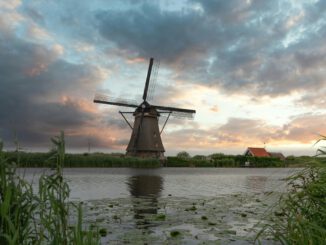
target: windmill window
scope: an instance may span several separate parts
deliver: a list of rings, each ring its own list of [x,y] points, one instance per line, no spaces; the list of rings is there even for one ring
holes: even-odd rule
[[[156,142],[155,147],[158,148],[158,143],[157,144]]]
[[[153,137],[154,136],[155,139],[157,137],[157,135],[154,131]]]

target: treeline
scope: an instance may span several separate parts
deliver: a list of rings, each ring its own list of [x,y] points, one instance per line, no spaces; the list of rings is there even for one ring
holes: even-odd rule
[[[273,157],[252,157],[241,155],[226,155],[222,153],[217,153],[207,156],[201,155],[197,155],[192,157],[186,152],[179,152],[176,157],[167,157],[167,166],[174,167],[242,167],[246,166],[253,167],[291,167],[326,166],[326,157],[304,156],[289,156],[284,159],[281,159]]]
[[[186,152],[181,152],[174,156],[168,157],[164,162],[157,159],[145,159],[132,157],[128,157],[123,154],[117,153],[103,153],[65,154],[65,167],[145,167],[158,167],[162,166],[171,167],[242,167],[246,166],[253,167],[295,167],[318,166],[326,165],[326,157],[317,157],[303,156],[297,157],[293,156],[289,156],[282,160],[278,158],[266,157],[249,157],[241,155],[227,155],[220,153],[216,153],[208,156],[198,155],[192,157]],[[52,167],[49,159],[51,153],[12,152],[11,152],[5,152],[4,154],[9,161],[17,163],[18,167]]]
[[[213,154],[209,156],[202,156],[198,155],[193,157],[182,157],[178,156],[174,157],[167,157],[167,161],[166,166],[171,167],[242,167],[246,166],[255,167],[285,167],[285,162],[277,158],[267,157],[248,157],[241,155],[231,155],[217,154]]]

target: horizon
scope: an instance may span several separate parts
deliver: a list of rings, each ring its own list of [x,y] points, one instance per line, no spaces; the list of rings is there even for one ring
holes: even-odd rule
[[[13,149],[16,136],[21,148],[28,151],[47,150],[51,145],[50,138],[58,135],[61,130],[65,132],[68,152],[86,152],[90,143],[92,151],[115,152],[124,153],[130,138],[131,131],[118,112],[127,108],[94,104],[93,99],[97,92],[116,98],[126,99],[140,104],[146,77],[149,57],[154,57],[154,61],[160,62],[151,104],[197,110],[194,120],[171,118],[161,136],[167,157],[186,150],[191,155],[206,155],[214,153],[243,154],[247,147],[265,147],[270,151],[277,151],[287,155],[315,155],[319,145],[314,145],[321,135],[326,135],[326,16],[326,1],[318,0],[287,1],[283,0],[272,1],[240,0],[225,1],[185,0],[180,1],[162,0],[153,3],[147,0],[131,1],[109,1],[99,0],[88,2],[74,0],[61,2],[50,2],[19,0],[0,1],[0,86],[0,137],[4,142],[5,149]],[[164,121],[164,117],[160,122],[160,128]]]

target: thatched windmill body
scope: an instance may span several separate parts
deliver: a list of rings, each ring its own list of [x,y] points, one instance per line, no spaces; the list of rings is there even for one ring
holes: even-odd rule
[[[142,103],[138,105],[122,101],[118,101],[110,100],[107,96],[99,95],[100,94],[95,95],[94,102],[97,103],[126,107],[136,108],[134,112],[119,112],[132,130],[131,138],[127,147],[127,155],[131,156],[163,158],[165,152],[161,138],[161,134],[170,116],[183,117],[192,118],[196,111],[187,109],[154,105],[149,104],[147,100],[148,91],[154,59],[151,57],[144,89]],[[161,130],[159,128],[159,118],[162,113],[167,114],[167,117]],[[132,113],[134,117],[134,121],[133,126],[130,124],[124,115],[126,113]]]

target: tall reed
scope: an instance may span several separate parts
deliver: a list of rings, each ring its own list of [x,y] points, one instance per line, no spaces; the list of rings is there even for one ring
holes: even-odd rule
[[[30,183],[26,182],[23,178],[16,174],[16,164],[7,160],[4,156],[1,143],[0,148],[0,244],[8,245],[43,244],[66,245],[70,244],[81,245],[87,244],[91,245],[95,244],[99,244],[99,233],[88,230],[83,230],[82,209],[81,204],[77,205],[69,202],[70,188],[63,176],[63,170],[65,155],[65,145],[64,134],[62,131],[60,135],[52,139],[53,147],[52,153],[49,159],[54,165],[51,175],[42,174],[39,180],[39,192],[35,194]],[[76,223],[70,223],[72,211],[76,211],[78,215]]]
[[[326,167],[310,167],[288,178],[289,192],[282,196],[277,206],[277,208],[269,219],[269,224],[265,225],[263,229],[258,233],[256,241],[258,242],[264,237],[269,237],[283,244],[300,244],[305,245],[322,244],[326,244]],[[320,155],[326,155],[324,148],[321,148],[316,152]],[[324,136],[318,142],[326,140]]]

